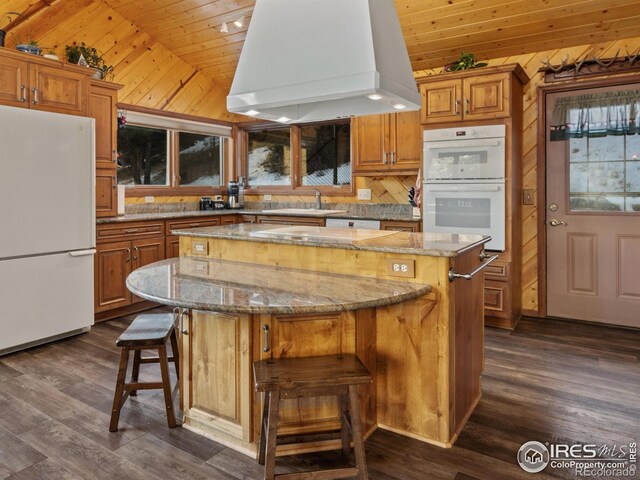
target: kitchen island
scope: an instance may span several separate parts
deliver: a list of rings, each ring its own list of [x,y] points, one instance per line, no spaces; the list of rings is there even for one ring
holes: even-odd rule
[[[251,362],[266,358],[298,357],[355,352],[373,375],[373,385],[359,388],[365,434],[370,435],[377,426],[445,447],[452,445],[481,396],[480,379],[483,362],[483,275],[472,275],[469,280],[456,279],[456,273],[469,274],[488,262],[481,253],[488,237],[420,234],[400,232],[243,224],[174,231],[180,238],[180,258],[151,265],[132,273],[126,284],[138,296],[180,308],[182,369],[181,390],[184,413],[184,426],[250,455],[256,456],[262,398],[252,390]],[[283,434],[301,434],[311,431],[334,431],[340,424],[334,397],[290,399],[281,407],[280,430]],[[340,440],[330,435],[316,447],[328,449],[339,448]],[[305,450],[287,445],[278,454],[297,453]]]

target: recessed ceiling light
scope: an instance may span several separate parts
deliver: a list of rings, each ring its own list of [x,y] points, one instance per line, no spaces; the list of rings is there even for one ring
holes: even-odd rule
[[[283,117],[278,118],[278,122],[286,123],[286,122],[290,121],[290,118],[286,117],[283,116]]]
[[[392,106],[394,107],[393,108],[400,110],[401,110],[406,108],[406,105],[402,104],[396,104]]]
[[[372,100],[379,100],[383,98],[382,95],[376,94],[370,94],[372,95],[368,95],[368,98]]]
[[[239,20],[234,21],[234,25],[239,28],[241,28],[243,26],[244,20],[244,16],[243,16],[238,19]]]
[[[221,26],[220,31],[222,33],[228,33],[228,27],[226,22],[223,22]]]
[[[254,116],[258,114],[259,114],[259,112],[255,110],[250,110],[246,112],[245,113],[245,114],[250,116]]]

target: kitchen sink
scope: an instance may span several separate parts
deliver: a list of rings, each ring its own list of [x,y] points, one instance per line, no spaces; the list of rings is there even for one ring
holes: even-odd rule
[[[346,213],[346,210],[332,210],[326,209],[304,208],[281,208],[283,209],[262,210],[262,213],[269,214],[291,214],[314,215],[321,216],[342,213]]]

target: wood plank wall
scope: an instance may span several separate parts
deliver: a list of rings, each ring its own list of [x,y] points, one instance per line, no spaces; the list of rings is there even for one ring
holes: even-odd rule
[[[536,71],[542,66],[541,62],[549,59],[553,65],[558,65],[567,54],[570,59],[581,59],[587,56],[597,55],[601,58],[615,57],[617,50],[622,55],[635,52],[640,48],[640,36],[617,41],[583,45],[576,47],[551,50],[529,54],[487,60],[490,66],[512,63],[519,63],[525,70],[531,79],[524,89],[523,114],[523,141],[522,188],[538,191],[537,178],[537,117],[538,113],[537,90],[539,86],[544,85],[543,76]],[[523,206],[522,237],[522,306],[526,313],[536,313],[538,309],[538,247],[537,218],[539,214],[544,215],[544,212],[538,212],[536,206]],[[417,76],[437,74],[439,70],[414,72]]]
[[[240,118],[226,111],[226,89],[222,88],[171,52],[168,46],[158,43],[102,0],[3,0],[1,12],[9,11],[26,12],[30,5],[41,4],[43,8],[7,34],[6,47],[13,47],[17,41],[38,40],[45,52],[53,51],[63,60],[65,45],[83,42],[103,52],[106,63],[114,66],[114,76],[107,79],[124,85],[119,94],[119,102],[157,109],[230,121],[239,121]]]

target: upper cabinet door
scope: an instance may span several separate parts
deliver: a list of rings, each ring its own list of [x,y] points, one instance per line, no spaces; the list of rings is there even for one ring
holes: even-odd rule
[[[96,167],[101,168],[116,168],[117,119],[116,100],[117,93],[115,90],[93,86],[91,90],[89,102],[89,116],[94,118],[96,122]]]
[[[352,125],[352,129],[354,136],[354,154],[353,171],[355,172],[380,170],[382,166],[385,169],[389,161],[389,150],[387,129],[388,119],[388,115],[370,115],[356,118]]]
[[[32,64],[30,68],[30,105],[32,109],[36,109],[76,115],[84,115],[86,111],[86,103],[88,83],[85,75],[42,65]]]
[[[423,84],[420,87],[422,98],[422,123],[429,124],[462,120],[461,93],[461,81],[457,79],[450,80],[436,81]]]
[[[420,121],[420,111],[413,111],[409,112],[401,113],[391,115],[390,122],[391,133],[389,137],[393,143],[390,166],[391,170],[396,170],[419,169],[421,164],[422,140],[422,129]]]
[[[24,61],[12,58],[0,57],[0,102],[4,105],[28,108],[28,72],[28,64]]]
[[[509,75],[504,73],[499,73],[495,74],[480,75],[463,79],[464,101],[464,120],[483,120],[508,117],[510,109],[509,89],[506,83],[509,79]]]

